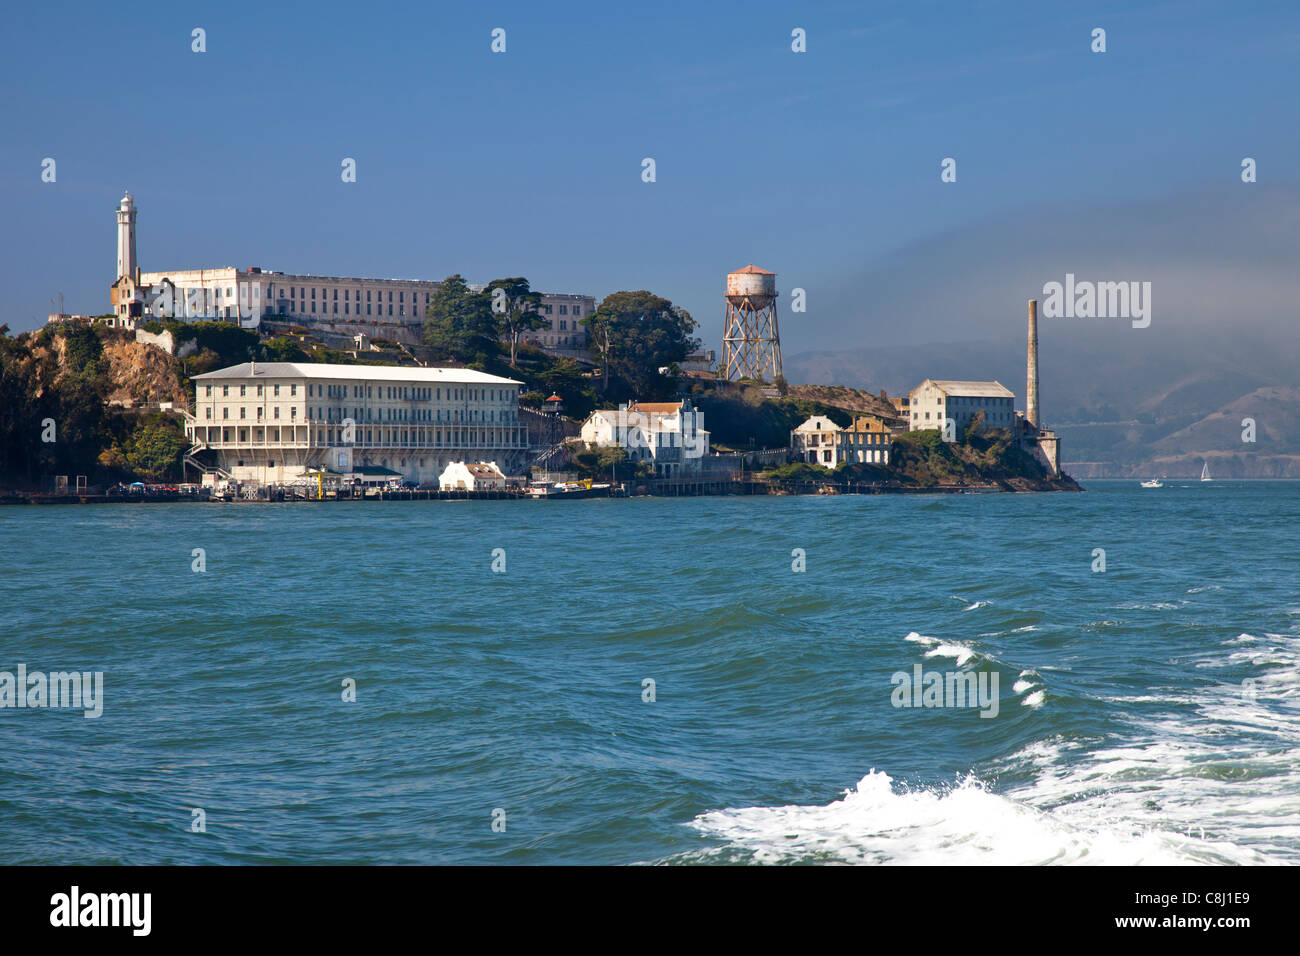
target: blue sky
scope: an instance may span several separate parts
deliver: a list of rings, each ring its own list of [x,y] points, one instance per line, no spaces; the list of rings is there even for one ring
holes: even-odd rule
[[[999,269],[1024,252],[1026,227],[1064,244],[1043,270],[1050,279],[1106,250],[1111,237],[1160,208],[1167,229],[1150,234],[1163,259],[1177,261],[1187,240],[1209,261],[1238,262],[1243,291],[1258,285],[1255,215],[1274,219],[1299,179],[1300,7],[1293,3],[747,3],[366,4],[325,2],[309,4],[27,4],[5,8],[0,45],[5,135],[0,144],[7,323],[17,330],[36,326],[62,291],[69,311],[106,311],[115,258],[113,206],[127,187],[139,203],[139,257],[144,270],[233,265],[322,274],[440,278],[457,271],[474,281],[524,274],[543,290],[595,294],[646,287],[690,309],[709,345],[721,337],[723,273],[751,261],[778,272],[779,289],[806,288],[808,312],[781,315],[786,352],[980,332],[1002,297]],[[974,262],[978,249],[984,299],[967,303],[951,271]],[[1007,312],[1019,321],[1038,274],[1009,279]],[[1240,184],[1241,157],[1257,158],[1260,184]],[[948,310],[948,322],[906,314],[909,288],[920,311]],[[1284,290],[1295,247],[1267,280]],[[939,182],[942,158],[957,158],[957,183]],[[1090,52],[1092,28],[1107,29],[1107,53]],[[40,182],[42,158],[57,159],[57,183]],[[342,158],[357,159],[357,183],[340,181]],[[791,29],[807,30],[807,53],[791,52]],[[207,53],[191,53],[192,28],[206,29]],[[494,27],[506,29],[506,53],[489,51]],[[656,159],[657,182],[641,182],[642,158]],[[1236,226],[1214,241],[1225,202]],[[1137,248],[1128,261],[1138,279],[1146,267]]]

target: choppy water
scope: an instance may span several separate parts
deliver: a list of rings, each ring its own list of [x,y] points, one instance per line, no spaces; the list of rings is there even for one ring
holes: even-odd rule
[[[1300,863],[1300,587],[1300,483],[1171,482],[1159,492],[1097,481],[1088,494],[587,501],[15,507],[0,509],[0,670],[103,670],[104,714],[96,720],[71,711],[0,709],[0,863],[485,863],[782,862],[985,863]],[[982,719],[977,708],[894,708],[891,675],[922,669],[999,675],[999,715]],[[194,807],[205,810],[207,833],[190,833]],[[342,702],[343,679],[357,681],[357,702]],[[192,548],[205,549],[206,572],[192,571]],[[1107,571],[1093,572],[1094,548],[1105,548]],[[792,571],[793,549],[806,551],[806,572]],[[495,548],[505,549],[505,573],[491,571]],[[655,680],[655,701],[643,701],[643,679]]]

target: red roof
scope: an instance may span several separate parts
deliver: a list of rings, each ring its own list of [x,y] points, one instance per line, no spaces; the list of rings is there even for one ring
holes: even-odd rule
[[[734,270],[735,273],[763,274],[766,275],[775,275],[775,273],[758,267],[751,263],[742,269]]]

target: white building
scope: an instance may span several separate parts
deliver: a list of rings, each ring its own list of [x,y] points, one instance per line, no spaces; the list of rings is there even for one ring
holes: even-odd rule
[[[225,267],[164,272],[140,272],[133,276],[120,276],[113,285],[110,296],[115,314],[122,317],[172,318],[184,321],[217,320],[236,322],[244,328],[256,329],[264,318],[279,318],[304,325],[359,322],[380,320],[395,324],[419,325],[424,321],[425,311],[440,283],[435,281],[300,275],[266,271],[258,267]]]
[[[594,447],[624,447],[631,461],[651,461],[657,477],[683,477],[698,473],[701,469],[703,457],[709,453],[710,433],[703,428],[703,412],[694,408],[688,398],[679,402],[659,403],[634,403],[615,409],[600,409],[593,411],[583,423],[580,435],[583,442]]]
[[[326,326],[355,335],[360,324],[418,327],[424,322],[427,308],[442,282],[433,280],[364,278],[281,273],[256,267],[225,267],[141,272],[136,259],[136,209],[132,196],[127,192],[117,208],[117,277],[109,292],[114,314],[121,319],[173,318],[184,321],[217,320],[236,322],[244,328],[257,329],[264,318],[273,318],[307,327]],[[580,319],[595,311],[595,298],[587,295],[541,293],[540,313],[549,326],[527,333],[523,339],[546,350],[574,357],[589,357],[587,331]]]
[[[309,469],[323,468],[346,475],[370,465],[395,470],[407,481],[433,486],[452,461],[494,460],[507,473],[522,473],[527,465],[528,437],[517,412],[520,382],[467,369],[251,362],[195,376],[196,398],[193,414],[186,413],[186,431],[193,444],[186,463],[198,465],[193,456],[208,449],[216,453],[216,470],[205,472],[204,483],[213,483],[219,477],[264,484],[288,483],[302,478]]]
[[[823,416],[812,416],[790,433],[790,450],[800,461],[821,465],[828,468],[835,468],[841,460],[839,434],[841,429],[830,418]]]
[[[927,379],[909,393],[910,426],[912,430],[942,429],[945,420],[952,419],[957,437],[968,427],[977,412],[984,411],[984,424],[989,427],[1010,429],[1015,427],[1014,392],[997,382],[957,381]]]
[[[500,471],[495,462],[483,462],[469,463],[458,461],[449,464],[439,477],[440,490],[459,490],[476,491],[505,489],[507,482],[506,476]]]

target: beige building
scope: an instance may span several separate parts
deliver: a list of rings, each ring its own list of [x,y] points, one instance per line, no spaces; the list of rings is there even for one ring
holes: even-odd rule
[[[204,470],[204,484],[223,478],[258,484],[285,484],[302,479],[309,470],[322,468],[346,476],[372,465],[393,470],[412,483],[433,486],[452,461],[494,460],[507,473],[522,473],[527,465],[528,439],[517,410],[520,382],[467,369],[251,362],[195,376],[196,400],[193,413],[186,413],[186,431],[193,444],[186,463]],[[215,466],[194,457],[207,450],[216,454]]]
[[[940,380],[927,379],[909,393],[910,424],[913,431],[932,429],[942,430],[945,421],[952,420],[956,438],[968,427],[976,413],[984,411],[984,424],[988,427],[1013,429],[1015,425],[1014,393],[996,381],[988,382]]]
[[[852,464],[865,463],[869,464],[888,465],[892,439],[891,429],[885,421],[877,416],[869,415],[856,417],[851,425],[838,431],[839,448],[838,455],[840,460]]]
[[[800,461],[821,465],[828,468],[835,468],[840,461],[839,427],[830,418],[823,416],[812,416],[790,433],[790,451]]]
[[[588,361],[591,356],[588,330],[580,321],[595,311],[597,305],[593,296],[577,294],[557,294],[541,293],[541,301],[538,307],[539,316],[549,324],[545,328],[527,331],[521,336],[521,341],[554,353]]]

